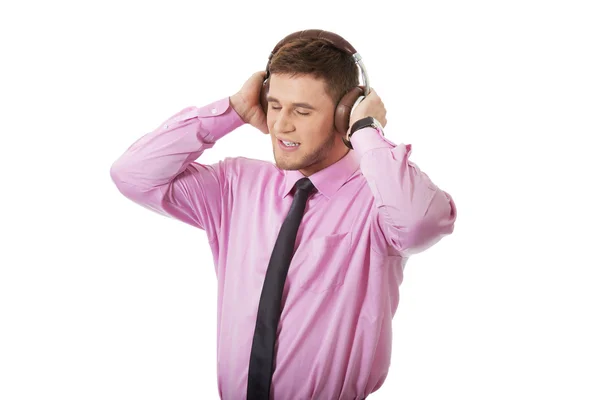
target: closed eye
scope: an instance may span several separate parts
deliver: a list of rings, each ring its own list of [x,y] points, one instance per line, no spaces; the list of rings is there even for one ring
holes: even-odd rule
[[[304,113],[297,111],[298,114],[305,116],[309,115],[311,113]],[[276,107],[272,106],[271,109],[278,110],[282,108],[280,107]]]

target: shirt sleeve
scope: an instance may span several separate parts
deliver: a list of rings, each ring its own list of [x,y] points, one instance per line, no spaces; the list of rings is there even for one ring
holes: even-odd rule
[[[138,204],[157,213],[179,220],[206,231],[209,241],[214,240],[218,232],[222,216],[222,198],[228,186],[228,167],[230,158],[209,165],[196,162],[206,149],[212,148],[217,140],[245,123],[231,105],[228,97],[202,107],[186,107],[159,125],[155,130],[143,136],[131,145],[111,166],[110,173],[112,180],[123,195]]]
[[[385,255],[401,255],[406,257],[422,252],[453,232],[457,214],[456,205],[451,195],[434,184],[427,174],[409,159],[412,151],[412,145],[396,145],[384,137],[375,128],[367,127],[356,132],[351,138],[352,145],[359,155],[361,170],[373,194],[375,201],[375,208],[371,226],[373,248]]]

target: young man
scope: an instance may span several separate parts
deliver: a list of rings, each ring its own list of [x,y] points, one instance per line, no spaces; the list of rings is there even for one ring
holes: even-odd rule
[[[308,184],[300,224],[292,237],[293,251],[280,300],[270,393],[275,400],[316,399],[363,399],[383,385],[390,365],[392,337],[391,322],[397,308],[404,267],[410,255],[425,250],[453,231],[457,208],[450,195],[436,186],[409,158],[411,145],[397,145],[384,138],[379,128],[362,127],[349,138],[353,150],[341,140],[351,132],[337,132],[334,123],[334,106],[347,91],[358,85],[358,72],[352,57],[320,40],[298,39],[282,47],[271,60],[267,115],[263,111],[259,96],[266,72],[255,72],[236,94],[202,107],[187,107],[130,146],[111,168],[111,177],[123,195],[147,208],[205,230],[214,256],[218,288],[217,354],[219,395],[224,399],[251,399],[249,371],[259,332],[257,317],[277,239],[299,192],[306,189],[296,183]],[[227,158],[210,166],[194,161],[224,136],[246,123],[271,136],[275,164],[241,157]],[[366,117],[374,117],[383,127],[386,123],[386,109],[373,89],[351,115],[350,126]]]

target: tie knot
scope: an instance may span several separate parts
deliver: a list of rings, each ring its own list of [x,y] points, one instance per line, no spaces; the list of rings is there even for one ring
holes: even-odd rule
[[[310,179],[306,177],[298,180],[295,185],[296,190],[300,190],[306,192],[310,194],[316,189],[314,185],[310,180]]]

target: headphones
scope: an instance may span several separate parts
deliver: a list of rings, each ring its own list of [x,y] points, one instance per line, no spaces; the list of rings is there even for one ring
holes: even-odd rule
[[[269,87],[269,83],[270,73],[269,69],[272,57],[276,54],[283,45],[292,40],[299,38],[305,38],[324,39],[330,44],[352,56],[355,62],[359,67],[364,86],[356,86],[346,93],[335,107],[334,123],[337,131],[344,135],[346,134],[349,128],[350,117],[355,107],[369,94],[370,90],[368,76],[360,54],[355,50],[353,46],[340,36],[332,32],[313,29],[309,30],[298,31],[288,35],[277,44],[270,54],[266,68],[266,75],[261,89],[260,100],[263,111],[267,114],[268,103],[266,98]]]

